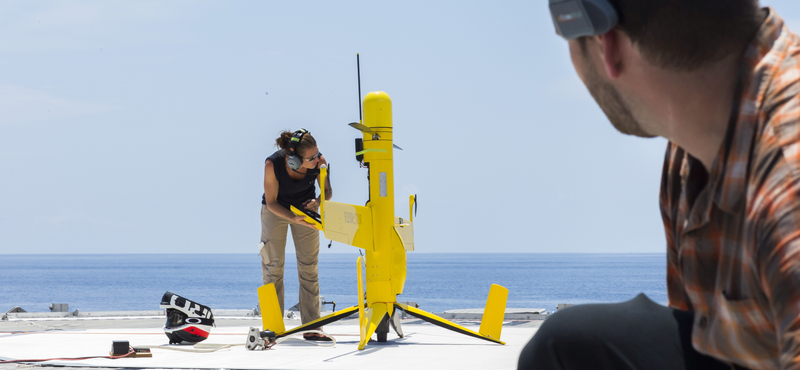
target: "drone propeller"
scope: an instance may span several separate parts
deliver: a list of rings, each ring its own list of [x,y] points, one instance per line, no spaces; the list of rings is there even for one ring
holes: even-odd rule
[[[358,130],[367,133],[374,134],[377,132],[375,132],[368,127],[364,125],[357,122],[353,122],[348,124],[350,126]]]
[[[350,126],[360,131],[371,134],[376,135],[377,135],[377,133],[366,126],[362,124],[355,122],[354,122],[347,124]],[[393,144],[393,147],[400,150],[404,150],[403,149],[395,144]]]
[[[355,122],[354,122],[347,124],[350,126],[360,131],[371,134],[376,135],[377,135],[377,133],[366,126],[362,124]],[[400,150],[404,150],[403,149],[395,144],[393,144],[393,147]]]

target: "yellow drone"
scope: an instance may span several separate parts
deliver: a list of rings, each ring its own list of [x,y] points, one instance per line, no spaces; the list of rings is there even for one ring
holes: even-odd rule
[[[413,228],[413,209],[416,200],[414,195],[409,196],[409,215],[407,219],[394,216],[394,191],[392,117],[392,104],[389,95],[381,91],[368,93],[363,100],[363,121],[349,124],[362,132],[363,137],[356,140],[357,159],[365,164],[369,171],[369,200],[366,206],[361,206],[325,200],[325,184],[328,168],[321,167],[321,191],[320,220],[315,219],[292,206],[292,211],[299,215],[306,215],[306,220],[321,230],[328,239],[364,249],[367,256],[357,258],[358,304],[289,330],[285,328],[274,285],[270,283],[259,288],[258,293],[264,330],[271,330],[281,337],[331,323],[350,316],[358,311],[360,332],[359,350],[364,349],[372,335],[377,332],[378,342],[386,342],[390,324],[401,339],[403,335],[397,309],[435,325],[467,335],[501,344],[500,337],[508,292],[507,288],[492,284],[478,333],[422,310],[397,302],[397,295],[402,294],[406,278],[406,251],[414,251]],[[366,265],[366,298],[364,292],[364,276],[363,265]]]

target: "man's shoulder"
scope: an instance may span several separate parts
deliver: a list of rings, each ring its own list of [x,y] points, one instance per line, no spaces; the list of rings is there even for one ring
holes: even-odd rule
[[[782,61],[776,65],[765,91],[761,107],[755,159],[759,162],[768,161],[783,160],[793,176],[800,175],[800,38],[792,34],[787,38],[792,40],[787,48]],[[775,156],[778,152],[781,156]]]
[[[775,129],[787,124],[796,125],[798,116],[800,116],[800,105],[797,104],[800,93],[800,38],[792,34],[786,37],[788,46],[782,49],[784,54],[774,56],[780,59],[779,63],[775,64],[770,72],[766,75],[768,83],[766,83],[761,109],[773,122]]]
[[[755,149],[751,158],[750,169],[750,177],[747,196],[752,206],[768,213],[773,217],[783,214],[780,208],[791,209],[797,209],[800,204],[800,109],[792,108],[792,118],[782,114],[767,116],[764,126],[756,140]]]

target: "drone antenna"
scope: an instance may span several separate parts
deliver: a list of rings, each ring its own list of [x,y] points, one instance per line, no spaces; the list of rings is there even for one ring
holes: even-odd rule
[[[362,105],[361,94],[360,71],[360,58],[358,52],[357,54],[357,65],[358,83],[359,103],[359,123],[363,123],[362,112],[362,108],[361,103]]]

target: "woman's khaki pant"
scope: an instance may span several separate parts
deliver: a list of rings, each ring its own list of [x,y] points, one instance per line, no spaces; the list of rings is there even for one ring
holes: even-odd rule
[[[261,241],[265,243],[260,252],[262,263],[263,284],[273,283],[276,289],[282,314],[284,310],[284,286],[283,282],[285,255],[285,247],[288,228],[290,227],[296,250],[301,320],[303,324],[318,319],[320,314],[319,299],[318,259],[319,249],[319,231],[298,224],[276,215],[262,204],[261,213],[261,220],[262,226]]]

